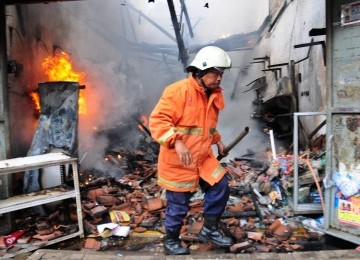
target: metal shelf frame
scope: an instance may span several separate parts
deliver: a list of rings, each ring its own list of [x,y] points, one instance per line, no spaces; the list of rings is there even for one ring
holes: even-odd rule
[[[69,191],[48,190],[44,190],[40,193],[36,192],[11,197],[4,200],[0,200],[0,214],[8,213],[13,211],[45,204],[71,198],[75,198],[76,202],[77,211],[78,231],[46,242],[40,241],[20,250],[16,252],[7,254],[0,259],[4,257],[7,258],[26,252],[35,250],[39,248],[72,238],[78,236],[83,237],[84,235],[82,215],[81,204],[80,189],[78,175],[78,171],[77,158],[73,158],[61,153],[49,153],[40,155],[16,158],[0,161],[0,176],[35,169],[39,169],[54,166],[58,166],[66,164],[72,164],[74,189]]]
[[[326,117],[326,112],[298,112],[293,114],[294,125],[293,138],[293,144],[294,166],[294,182],[293,205],[293,210],[295,214],[311,214],[322,213],[322,209],[321,204],[307,203],[303,203],[299,204],[298,200],[299,200],[299,178],[298,174],[299,160],[298,161],[299,153],[299,146],[298,142],[299,132],[299,116],[314,116],[325,115]]]

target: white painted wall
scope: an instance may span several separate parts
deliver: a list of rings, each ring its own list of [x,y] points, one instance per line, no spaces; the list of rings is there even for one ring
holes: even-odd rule
[[[252,58],[247,61],[249,65],[253,57],[262,57],[269,56],[271,64],[287,63],[291,60],[297,61],[306,57],[308,52],[309,47],[299,48],[295,49],[293,46],[299,44],[308,43],[312,40],[308,32],[313,28],[325,28],[325,0],[287,0],[287,6],[285,10],[279,17],[276,23],[270,32],[266,30],[261,41],[252,54]],[[323,59],[323,53],[321,45],[314,45],[308,59],[295,65],[296,83],[297,83],[299,100],[299,112],[323,112],[326,108],[326,68]],[[245,101],[250,108],[251,106],[247,99],[255,99],[255,93],[242,93],[242,91],[251,87],[244,87],[254,79],[266,75],[268,86],[266,90],[264,100],[269,99],[276,95],[279,88],[279,83],[275,78],[273,72],[263,72],[260,70],[268,68],[260,64],[251,64],[250,68],[243,74],[239,83],[237,95],[239,100]],[[309,117],[302,117],[301,120],[308,133],[312,131],[324,120],[323,116]],[[261,134],[259,133],[252,140],[254,147],[268,148],[270,144],[266,137],[260,139]],[[315,36],[313,41],[325,41],[326,36]],[[282,76],[289,76],[287,67],[282,67]],[[306,91],[310,92],[308,96],[300,94]],[[318,133],[325,133],[325,128]],[[301,83],[299,80],[299,74],[301,74]]]

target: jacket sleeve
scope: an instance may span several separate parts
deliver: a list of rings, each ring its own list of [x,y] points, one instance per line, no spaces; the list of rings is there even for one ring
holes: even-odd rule
[[[185,93],[182,93],[179,88],[169,87],[164,90],[164,91],[160,99],[153,110],[150,116],[149,121],[149,127],[152,137],[160,144],[168,148],[174,148],[175,141],[182,138],[183,134],[175,131],[176,122],[182,117],[185,100]]]
[[[213,135],[212,144],[216,144],[217,142],[221,140],[221,136],[219,132],[216,130],[215,131]]]
[[[214,106],[217,108],[218,112],[218,113],[225,108],[225,103],[224,98],[221,92],[218,92],[218,94],[216,98],[214,100]],[[213,134],[212,144],[216,144],[217,142],[221,140],[221,135],[220,133],[216,128]]]

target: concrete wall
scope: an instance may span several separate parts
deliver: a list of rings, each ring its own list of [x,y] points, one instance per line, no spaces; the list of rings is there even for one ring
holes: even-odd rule
[[[311,0],[271,0],[269,10],[271,17],[270,24],[264,31],[261,40],[252,54],[252,58],[269,56],[265,63],[250,63],[255,60],[249,59],[249,68],[242,76],[239,85],[238,95],[246,95],[250,98],[254,94],[247,93],[241,94],[239,89],[244,90],[245,85],[259,77],[266,76],[267,86],[263,93],[265,102],[275,96],[282,94],[291,93],[291,84],[286,79],[290,76],[288,66],[280,66],[283,80],[277,79],[272,71],[261,71],[268,68],[268,64],[279,64],[288,63],[292,60],[296,62],[304,58],[309,54],[308,59],[295,64],[295,87],[298,96],[299,112],[326,112],[326,67],[324,63],[324,53],[321,45],[314,45],[309,53],[309,47],[299,48],[294,48],[294,45],[302,44],[311,42],[312,38],[314,42],[321,41],[325,41],[326,35],[309,37],[309,31],[314,28],[326,28],[325,5],[325,0],[319,0],[315,1]],[[301,118],[305,131],[309,133],[324,120],[324,116],[306,116]],[[325,129],[321,129],[318,133],[325,133]]]
[[[310,47],[298,48],[293,47],[298,44],[308,43],[312,40],[308,32],[313,28],[325,28],[325,1],[321,0],[316,1],[306,0],[296,0],[294,1],[287,1],[286,7],[277,20],[271,31],[265,34],[263,41],[266,48],[258,50],[265,55],[270,56],[271,64],[287,63],[291,60],[297,61],[306,57]],[[326,86],[325,77],[325,65],[323,59],[324,54],[320,45],[313,46],[308,59],[295,65],[295,71],[297,76],[301,75],[301,82],[297,79],[299,94],[299,110],[303,112],[306,111],[323,111],[325,107]],[[270,83],[269,95],[275,91],[277,85],[272,79],[271,72],[265,72]],[[315,36],[313,41],[324,41],[326,36]],[[283,69],[283,76],[288,76],[288,72],[286,68]],[[303,91],[309,91],[309,96],[301,95]]]

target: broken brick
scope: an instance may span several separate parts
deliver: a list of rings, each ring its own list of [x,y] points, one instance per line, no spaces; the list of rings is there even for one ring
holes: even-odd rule
[[[234,218],[229,218],[225,220],[222,221],[228,226],[234,225],[238,225],[239,221],[238,219],[233,217]]]
[[[272,234],[281,224],[282,226],[280,219],[279,221],[278,219],[274,221],[268,228],[268,229]]]
[[[233,244],[235,245],[230,246],[230,251],[234,253],[239,252],[248,248],[252,246],[252,244],[250,242],[246,241],[245,242],[239,243]]]
[[[86,249],[97,250],[95,251],[100,250],[101,246],[101,242],[96,240],[92,238],[87,238],[85,241],[85,243],[84,248]]]
[[[232,234],[233,234],[236,239],[236,241],[240,241],[246,237],[246,233],[238,226],[230,229]]]
[[[101,205],[105,206],[106,207],[110,207],[115,205],[120,204],[120,200],[117,198],[111,195],[100,195],[96,197],[96,201]]]
[[[163,208],[163,206],[162,202],[160,198],[154,197],[156,198],[147,198],[143,200],[143,207],[148,210],[150,211],[154,211]]]
[[[96,203],[94,202],[88,202],[81,205],[87,210],[89,210],[95,207],[96,205]]]
[[[181,235],[181,240],[189,242],[193,242],[198,241],[198,237],[194,235],[184,234]]]
[[[248,238],[256,241],[260,241],[263,237],[263,234],[259,232],[247,232],[247,234]]]
[[[105,194],[104,192],[104,188],[96,188],[98,189],[93,189],[89,191],[87,195],[90,200],[95,201],[97,196],[99,196]]]
[[[289,227],[285,225],[281,224],[274,232],[273,230],[273,235],[278,239],[282,241],[284,241],[288,239],[292,234],[292,229]]]
[[[98,217],[104,214],[105,213],[109,212],[108,211],[106,207],[100,205],[96,206],[97,207],[91,209],[90,212],[90,214],[94,217]]]

